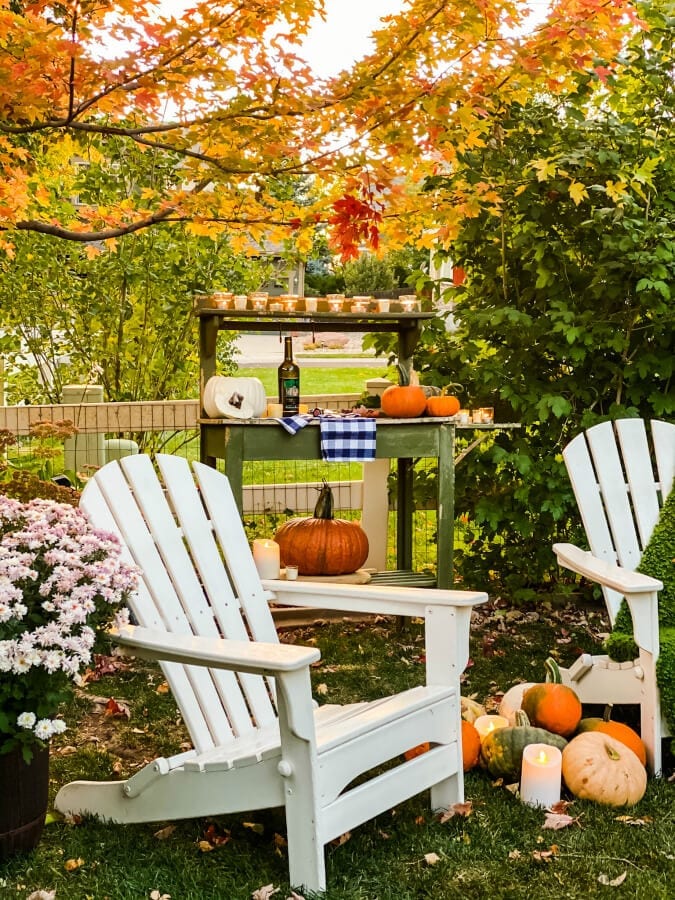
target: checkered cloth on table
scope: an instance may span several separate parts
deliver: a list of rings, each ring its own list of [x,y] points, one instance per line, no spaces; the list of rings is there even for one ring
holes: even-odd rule
[[[375,459],[376,441],[376,423],[374,418],[349,417],[345,418],[322,418],[320,422],[320,429],[322,458],[327,461],[336,462],[370,461]]]
[[[305,427],[312,418],[312,415],[302,414],[296,414],[298,415],[274,419],[280,424],[292,435],[296,434],[301,428]]]

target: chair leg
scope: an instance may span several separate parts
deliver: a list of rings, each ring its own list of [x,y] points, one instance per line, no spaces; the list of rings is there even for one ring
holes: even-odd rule
[[[456,774],[447,778],[431,787],[431,805],[432,811],[449,810],[454,804],[463,802],[464,798],[464,785],[463,774],[460,760],[460,769]]]
[[[653,655],[641,651],[640,658],[640,664],[644,673],[642,702],[640,706],[641,722],[641,737],[646,747],[648,768],[658,777],[662,774],[662,739],[660,697],[656,680],[656,668]]]

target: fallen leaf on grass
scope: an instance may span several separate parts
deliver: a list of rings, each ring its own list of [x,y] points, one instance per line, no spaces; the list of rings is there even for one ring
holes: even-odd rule
[[[209,844],[211,849],[227,844],[231,839],[231,834],[229,830],[220,828],[216,823],[211,823],[204,829],[204,841]]]
[[[170,688],[167,682],[163,682],[156,688],[155,693],[158,694],[165,694],[169,693]]]
[[[465,801],[467,802],[453,804],[451,807],[439,814],[439,823],[442,824],[446,822],[455,816],[466,817],[470,816],[473,810],[471,801]]]
[[[124,718],[130,719],[131,715],[129,707],[124,703],[113,698],[109,698],[105,706],[104,712],[104,716]]]
[[[201,840],[197,842],[198,849],[203,853],[212,852],[215,848],[209,841],[205,840]]]
[[[572,806],[574,801],[561,800],[558,801],[550,807],[550,812],[558,814],[562,814],[566,813],[570,806]]]
[[[264,827],[261,823],[247,822],[242,822],[242,827],[250,830],[257,834],[262,835],[264,832]]]
[[[347,831],[331,841],[331,845],[338,847],[343,845],[351,839],[351,832]]]
[[[533,859],[538,862],[550,862],[558,853],[559,849],[557,845],[553,845],[547,850],[536,850],[532,852]]]
[[[154,833],[154,837],[159,840],[165,840],[169,838],[176,830],[176,825],[170,824]]]
[[[516,849],[514,849],[508,853],[508,858],[512,860],[517,860],[521,858],[522,854],[520,850]]]
[[[544,824],[542,826],[543,829],[548,829],[557,830],[568,827],[573,824],[579,824],[579,819],[566,814],[552,813],[546,813]]]
[[[252,900],[267,900],[279,892],[280,888],[274,888],[273,884],[269,884],[256,890],[252,894]]]
[[[653,820],[651,816],[635,817],[628,815],[615,816],[615,820],[631,826],[646,826],[652,824]]]
[[[69,872],[74,871],[78,869],[85,864],[84,859],[80,858],[75,859],[71,858],[64,863],[64,869]]]
[[[315,693],[320,696],[326,695],[328,692],[328,686],[324,683],[319,683],[315,688]]]
[[[150,900],[171,900],[171,894],[161,893],[159,890],[155,889],[151,891],[149,896]]]
[[[610,880],[608,876],[604,874],[600,874],[598,877],[598,882],[604,885],[613,887],[620,886],[625,880],[627,876],[627,871],[624,871],[623,873],[615,878]]]
[[[55,900],[56,896],[56,890],[52,891],[38,890],[31,893],[25,900]]]
[[[424,860],[427,865],[430,866],[436,865],[440,860],[440,856],[434,852],[431,852],[424,855]]]

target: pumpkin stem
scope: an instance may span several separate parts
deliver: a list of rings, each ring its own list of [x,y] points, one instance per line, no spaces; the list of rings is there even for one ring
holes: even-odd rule
[[[334,499],[332,490],[325,478],[322,478],[322,488],[317,488],[319,491],[319,496],[314,510],[313,517],[319,519],[326,519],[330,520],[334,518]]]
[[[515,721],[515,725],[521,727],[527,727],[531,725],[530,720],[527,714],[524,710],[520,709],[515,711],[514,717]]]
[[[549,683],[562,684],[562,678],[559,666],[556,660],[550,657],[545,660],[546,678],[546,682]]]
[[[408,386],[410,383],[410,373],[408,369],[404,366],[398,362],[397,367],[399,378],[399,386]]]
[[[613,706],[612,702],[605,705],[603,715],[603,722],[607,722],[611,721],[611,717]]]

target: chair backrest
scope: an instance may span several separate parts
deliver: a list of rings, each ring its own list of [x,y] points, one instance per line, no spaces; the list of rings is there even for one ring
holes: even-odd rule
[[[175,633],[225,637],[230,639],[278,642],[277,633],[227,477],[213,469],[195,462],[196,483],[186,459],[162,454],[156,459],[161,481],[149,456],[136,454],[103,466],[85,486],[80,504],[95,525],[118,534],[125,546],[125,552],[143,571],[140,585],[129,606],[139,625]],[[276,720],[274,683],[257,676],[168,663],[162,667],[196,748],[200,753]]]
[[[576,498],[590,548],[596,557],[632,570],[636,569],[659,516],[660,508],[672,488],[675,471],[675,424],[653,419],[648,430],[642,419],[623,419],[596,425],[574,438],[562,452]],[[615,590],[603,589],[610,618],[613,625],[622,597]]]

